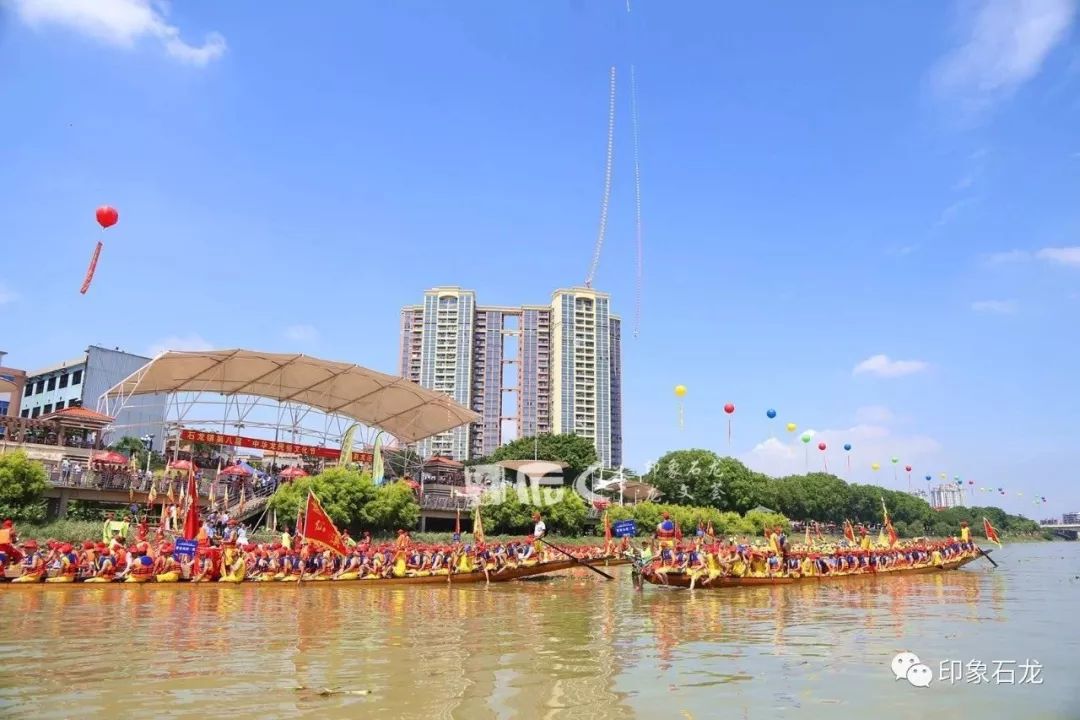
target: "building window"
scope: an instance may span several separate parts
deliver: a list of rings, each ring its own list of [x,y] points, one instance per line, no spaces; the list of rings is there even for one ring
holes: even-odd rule
[[[59,377],[59,383],[58,388],[65,388],[68,386],[69,376],[67,373],[65,373]]]
[[[56,376],[50,377],[47,381],[47,390],[52,391],[56,389]]]
[[[73,399],[69,401],[68,406],[73,408],[82,406],[81,400],[79,399]]]
[[[42,380],[37,382],[36,387],[35,394],[39,394],[44,392],[45,382]]]
[[[34,407],[31,413],[31,418],[35,418],[39,417],[40,413],[40,408],[38,407]]]
[[[55,404],[55,411],[59,411],[65,408],[65,401],[61,401]]]
[[[24,397],[29,397],[33,392],[33,383],[27,383],[24,388]]]
[[[76,385],[80,384],[82,379],[82,370],[76,370],[73,374],[71,384]]]
[[[28,418],[30,413],[30,409],[23,409],[19,415],[23,418]]]
[[[52,404],[51,403],[45,405],[42,411],[44,414],[48,414],[53,411],[52,410]]]

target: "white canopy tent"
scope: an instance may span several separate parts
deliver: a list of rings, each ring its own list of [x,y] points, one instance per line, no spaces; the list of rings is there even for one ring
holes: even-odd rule
[[[380,373],[354,364],[323,360],[302,354],[281,354],[238,349],[203,351],[168,351],[158,356],[103,394],[97,410],[115,417],[140,396],[165,394],[170,397],[166,413],[172,415],[171,426],[204,425],[265,426],[328,441],[342,436],[345,426],[341,417],[387,433],[402,443],[411,443],[480,419],[479,415],[438,392],[428,390],[403,378]],[[277,405],[278,424],[248,419],[263,398]],[[225,404],[224,418],[202,419],[191,414],[193,406]],[[321,431],[301,426],[311,408],[328,417]],[[229,418],[230,407],[235,408],[235,417]]]

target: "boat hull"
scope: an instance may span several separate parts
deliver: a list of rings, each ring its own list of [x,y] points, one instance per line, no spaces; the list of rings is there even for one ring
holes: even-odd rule
[[[295,578],[274,581],[247,580],[240,582],[190,582],[186,580],[159,583],[152,581],[136,584],[157,587],[187,587],[238,585],[257,585],[261,587],[291,587],[315,585],[358,586],[451,585],[470,584],[488,582],[488,577],[481,571],[449,575],[379,578],[367,578],[343,580],[322,580],[308,579],[298,582]],[[557,572],[580,567],[580,563],[567,559],[514,568],[507,568],[500,572],[489,573],[490,583],[505,582]],[[46,588],[84,586],[98,588],[107,585],[129,585],[121,581],[106,583],[87,583],[79,580],[74,583],[12,583],[10,578],[5,578],[9,581],[2,584],[9,588]],[[604,567],[627,564],[628,560],[620,558],[587,561],[593,566]]]
[[[753,586],[791,585],[839,581],[853,579],[882,578],[923,574],[929,574],[955,570],[977,559],[978,555],[948,562],[940,566],[930,566],[914,568],[901,568],[887,571],[832,575],[821,575],[794,577],[717,577],[710,581],[701,577],[694,585],[695,589],[714,590]],[[666,576],[666,583],[653,573],[646,573],[641,575],[645,581],[655,585],[667,587],[686,588],[690,587],[691,577],[683,574],[671,574]]]

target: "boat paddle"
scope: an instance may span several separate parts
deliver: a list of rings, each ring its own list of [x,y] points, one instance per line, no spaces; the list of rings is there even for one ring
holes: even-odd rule
[[[557,550],[572,560],[576,563],[581,565],[604,577],[609,580],[614,580],[614,577],[581,560],[565,550],[541,538],[537,538],[541,543]]]
[[[998,567],[998,564],[991,558],[990,553],[993,550],[989,551],[985,550],[980,547],[979,550],[981,555],[985,558],[996,568]]]

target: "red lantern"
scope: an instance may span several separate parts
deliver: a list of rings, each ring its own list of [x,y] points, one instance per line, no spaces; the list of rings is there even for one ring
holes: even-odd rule
[[[724,405],[724,412],[729,415],[735,413],[735,407],[732,403],[728,403]]]
[[[98,223],[104,228],[108,228],[117,223],[118,219],[118,211],[110,206],[104,205],[96,209],[96,218]]]
[[[821,451],[825,451],[827,447],[826,443],[822,442],[821,441],[818,445],[818,449]]]

